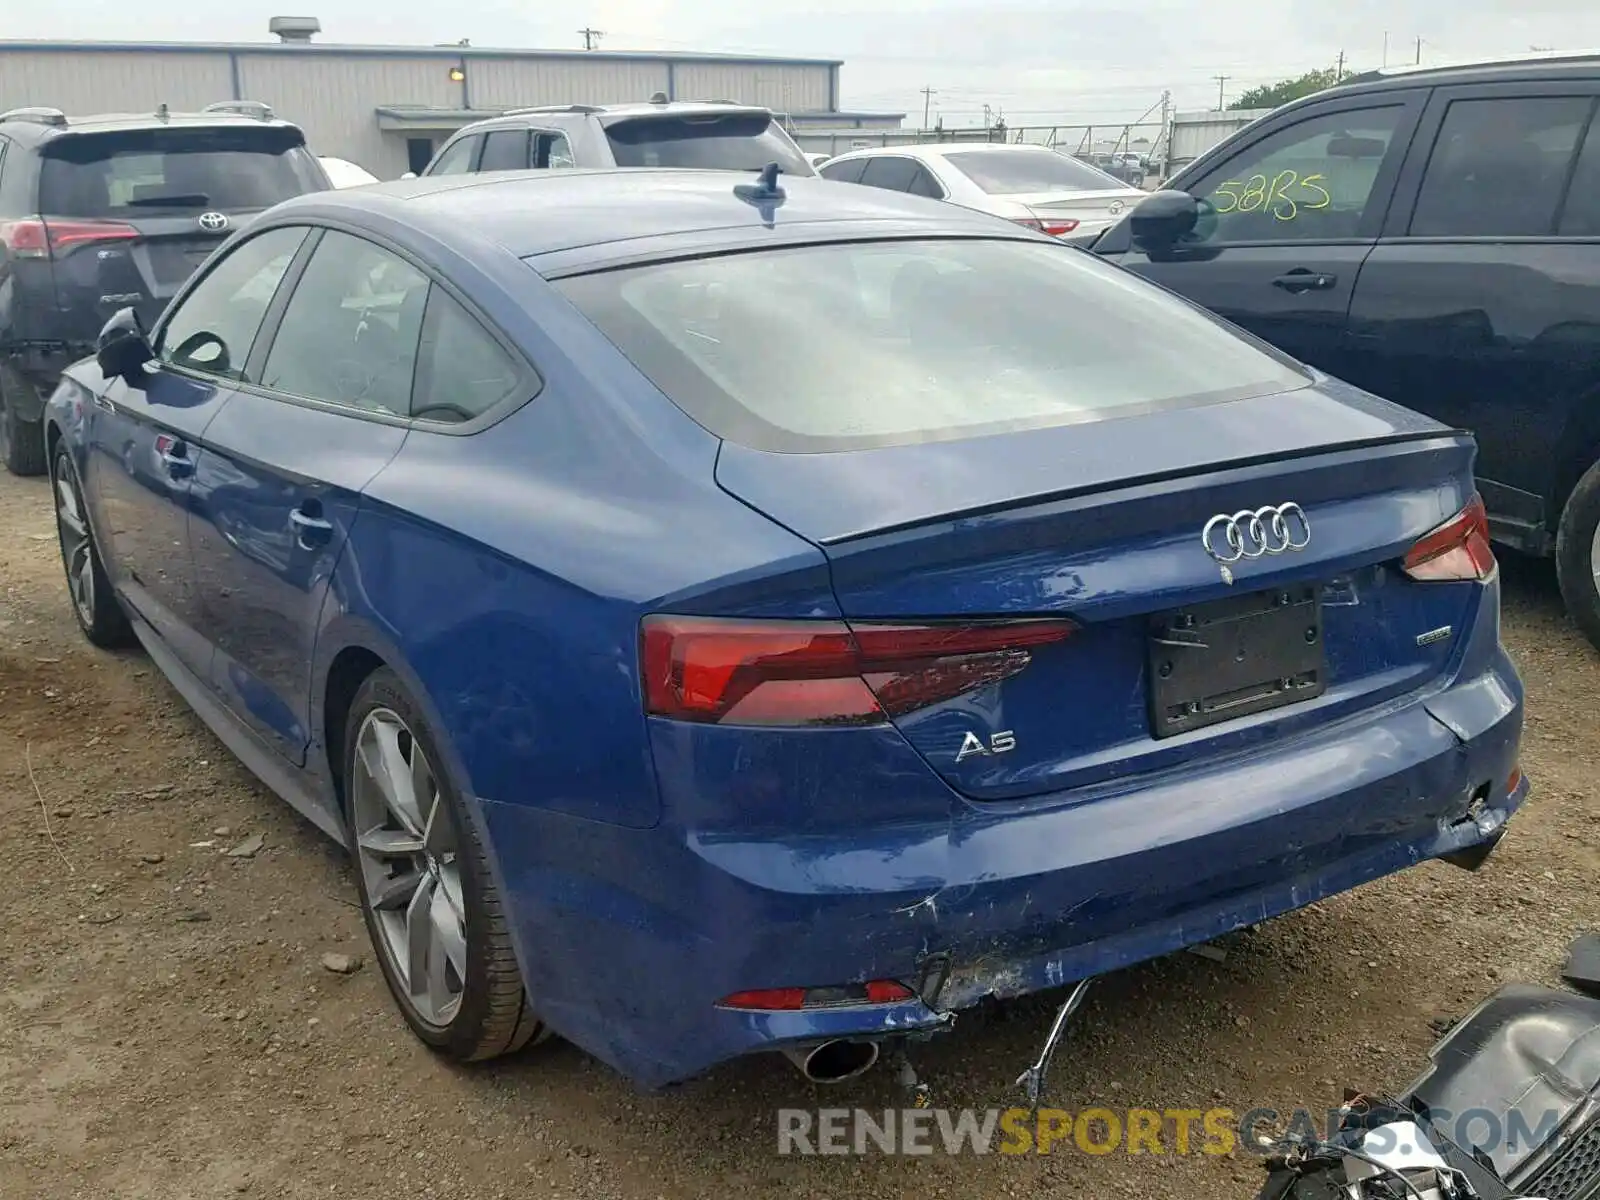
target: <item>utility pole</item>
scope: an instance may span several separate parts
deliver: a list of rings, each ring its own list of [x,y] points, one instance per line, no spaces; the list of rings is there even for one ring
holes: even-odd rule
[[[1415,65],[1420,65],[1422,49],[1425,40],[1419,37],[1416,40]]]
[[[1225,84],[1231,77],[1224,75],[1217,75],[1212,77],[1218,82],[1219,87],[1217,111],[1224,111],[1225,107]]]
[[[1336,71],[1336,82],[1342,81],[1345,73],[1344,66],[1346,59],[1346,53],[1341,49],[1338,56]]]
[[[1383,49],[1382,66],[1386,69],[1389,43],[1389,32],[1384,30],[1383,37]]]
[[[931,103],[931,97],[936,94],[936,90],[927,85],[920,91],[924,98],[924,119],[922,125],[922,130],[927,130],[929,126],[930,111]]]
[[[600,39],[603,35],[603,31],[586,27],[578,31],[584,40],[584,48],[587,52],[597,48]]]
[[[1158,161],[1164,166],[1160,169],[1161,177],[1165,176],[1164,164],[1170,156],[1171,110],[1171,90],[1163,90],[1161,98],[1161,120],[1160,129],[1149,157],[1153,167]]]

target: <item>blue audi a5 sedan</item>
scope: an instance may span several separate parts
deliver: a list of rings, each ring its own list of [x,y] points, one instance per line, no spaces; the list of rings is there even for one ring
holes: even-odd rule
[[[415,1034],[450,1057],[488,1059],[554,1031],[648,1087],[678,1081],[747,1052],[786,1049],[817,1079],[858,1073],[886,1040],[938,1031],[979,1000],[1048,989],[1200,942],[1430,858],[1480,863],[1527,792],[1517,765],[1523,691],[1498,637],[1499,592],[1468,436],[1325,377],[1118,267],[999,219],[921,199],[815,180],[686,171],[560,171],[419,180],[289,200],[218,249],[150,330],[121,312],[52,398],[46,429],[63,559],[76,618],[97,646],[134,638],[239,759],[349,851],[378,962]]]

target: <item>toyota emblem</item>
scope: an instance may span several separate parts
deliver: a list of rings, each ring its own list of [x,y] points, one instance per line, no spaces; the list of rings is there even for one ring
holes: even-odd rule
[[[200,215],[197,222],[201,228],[209,232],[219,232],[228,228],[229,220],[227,216],[220,212],[210,211]]]
[[[1309,519],[1297,503],[1287,503],[1213,516],[1203,527],[1201,541],[1208,555],[1221,567],[1224,581],[1232,583],[1231,563],[1306,549],[1311,535]]]
[[[1119,200],[1114,200],[1109,204],[1108,209],[1109,214],[1113,216],[1119,215],[1124,211],[1125,205],[1123,201]]]

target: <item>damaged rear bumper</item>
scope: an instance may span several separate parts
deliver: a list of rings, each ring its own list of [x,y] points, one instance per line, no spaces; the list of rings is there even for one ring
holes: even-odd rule
[[[1015,996],[1066,984],[1206,941],[1432,858],[1469,855],[1498,840],[1529,787],[1515,772],[1522,719],[1520,682],[1495,640],[1474,675],[1452,687],[1294,739],[1168,777],[1027,805],[978,805],[945,795],[951,818],[870,825],[858,796],[849,828],[826,821],[828,799],[819,795],[815,833],[760,830],[761,763],[749,763],[751,812],[728,828],[708,828],[681,818],[706,809],[695,793],[695,764],[712,756],[716,727],[699,727],[693,743],[656,742],[666,820],[654,829],[625,831],[516,804],[480,801],[533,1003],[557,1031],[647,1087],[678,1081],[741,1054],[834,1037],[873,1038],[937,1031],[982,998]],[[718,1007],[717,1000],[744,988],[827,987],[873,979],[900,979],[921,993],[903,1002],[761,1013]],[[902,799],[914,785],[909,762],[893,793]]]

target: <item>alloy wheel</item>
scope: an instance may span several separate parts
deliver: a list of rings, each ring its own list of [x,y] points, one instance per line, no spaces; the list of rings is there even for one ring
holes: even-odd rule
[[[466,926],[457,837],[450,810],[428,758],[404,721],[389,708],[376,708],[365,717],[357,734],[351,783],[351,810],[365,898],[373,918],[374,940],[405,1000],[425,1024],[443,1030],[460,1010],[467,968]]]
[[[1590,546],[1590,566],[1597,593],[1600,593],[1600,524],[1597,524],[1596,530]]]
[[[95,610],[95,574],[91,540],[78,491],[73,480],[64,473],[58,473],[55,483],[58,535],[71,598],[81,620],[87,626],[93,625]]]

